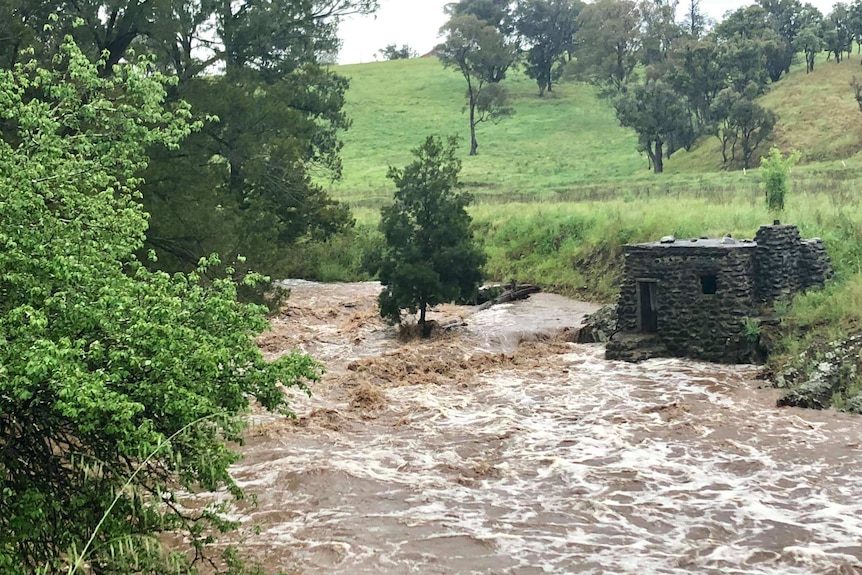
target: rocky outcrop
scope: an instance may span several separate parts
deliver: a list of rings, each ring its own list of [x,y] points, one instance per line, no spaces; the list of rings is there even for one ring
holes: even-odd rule
[[[617,321],[616,304],[608,304],[586,317],[578,333],[576,343],[601,343],[608,342],[613,334],[617,331]]]
[[[775,375],[774,382],[777,387],[786,389],[784,396],[778,402],[778,406],[793,406],[818,409],[825,409],[833,406],[845,411],[862,413],[862,391],[858,384],[858,378],[862,365],[862,333],[857,333],[844,339],[813,346],[797,356],[783,371]]]

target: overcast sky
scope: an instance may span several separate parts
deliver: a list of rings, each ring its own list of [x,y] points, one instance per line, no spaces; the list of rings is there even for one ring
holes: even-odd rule
[[[339,62],[345,64],[375,61],[376,52],[385,46],[394,43],[400,46],[407,44],[421,54],[427,53],[440,41],[437,36],[439,29],[447,20],[442,7],[453,0],[380,0],[380,8],[375,15],[348,19],[341,24],[339,33],[344,43],[339,55]],[[754,3],[749,0],[703,0],[702,6],[711,17],[719,19],[726,11]],[[808,0],[826,14],[829,11],[835,0]]]

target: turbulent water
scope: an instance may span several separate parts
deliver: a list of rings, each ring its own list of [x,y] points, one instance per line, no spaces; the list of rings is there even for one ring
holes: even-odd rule
[[[296,395],[297,424],[259,418],[233,475],[248,492],[257,494],[259,505],[235,510],[247,528],[260,527],[245,545],[266,567],[307,574],[418,573],[426,574],[639,573],[862,573],[862,419],[841,414],[774,408],[774,392],[758,388],[754,368],[657,359],[636,365],[604,361],[602,348],[549,339],[547,333],[576,324],[591,307],[542,293],[525,302],[502,305],[470,316],[467,308],[448,308],[439,316],[466,322],[433,342],[399,343],[394,330],[374,320],[375,284],[320,285],[294,281],[290,306],[261,345],[273,357],[295,345],[324,359],[330,371],[311,400]]]

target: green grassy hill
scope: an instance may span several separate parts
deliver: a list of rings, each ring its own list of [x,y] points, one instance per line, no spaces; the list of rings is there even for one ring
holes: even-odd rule
[[[666,174],[651,175],[644,155],[638,153],[635,133],[619,126],[609,102],[598,97],[592,86],[572,82],[559,84],[553,94],[538,98],[534,82],[515,70],[506,80],[516,114],[498,124],[481,124],[478,129],[479,155],[471,158],[466,155],[469,133],[464,109],[464,81],[456,71],[444,69],[435,58],[373,63],[338,67],[338,72],[352,79],[346,109],[354,124],[344,136],[344,179],[331,185],[331,194],[355,206],[377,207],[390,198],[394,188],[385,176],[388,165],[402,166],[410,161],[410,150],[419,145],[427,134],[459,134],[464,148],[462,182],[482,201],[563,201],[631,196],[637,198],[666,193],[709,195],[741,190],[755,191],[758,182],[750,173],[722,170],[717,140],[703,137],[691,152],[678,152],[666,164]],[[862,74],[858,55],[840,64],[825,61],[824,55],[811,75],[798,66],[760,99],[762,104],[774,110],[780,118],[772,141],[783,150],[797,149],[803,157],[795,176],[799,190],[821,190],[825,179],[854,187],[862,182],[857,173],[862,164],[862,119],[849,84],[853,74]]]
[[[774,111],[778,116],[778,122],[770,143],[785,151],[796,150],[801,154],[801,165],[823,163],[816,170],[845,168],[848,159],[853,158],[853,171],[862,164],[862,115],[854,99],[850,83],[855,74],[862,79],[859,55],[854,55],[840,64],[825,61],[825,55],[821,55],[813,73],[806,74],[803,66],[795,66],[791,74],[771,86],[770,91],[759,99],[760,104]],[[716,172],[722,168],[718,139],[704,137],[690,153],[678,152],[665,166],[668,174]],[[842,179],[856,174],[835,175]]]
[[[344,137],[344,180],[333,187],[333,194],[350,202],[377,201],[391,197],[393,186],[385,177],[387,165],[402,166],[411,160],[410,150],[418,146],[428,134],[459,135],[464,151],[462,181],[478,195],[504,195],[510,197],[534,197],[570,191],[574,187],[588,186],[595,181],[621,181],[646,170],[646,162],[636,151],[636,135],[619,127],[611,107],[597,99],[592,87],[576,83],[563,84],[552,94],[539,99],[534,82],[520,73],[511,73],[506,83],[511,93],[515,115],[496,124],[483,123],[478,127],[479,155],[470,159],[466,154],[469,142],[469,127],[463,110],[465,82],[458,72],[442,68],[436,58],[427,58],[338,67],[338,72],[351,78],[346,109],[354,124]]]

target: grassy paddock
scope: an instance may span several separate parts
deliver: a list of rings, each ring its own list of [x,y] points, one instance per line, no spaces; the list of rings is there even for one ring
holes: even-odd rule
[[[537,284],[554,291],[600,301],[609,301],[615,296],[621,272],[622,246],[627,243],[649,241],[671,234],[681,238],[705,236],[716,237],[729,233],[738,238],[752,238],[760,225],[771,222],[773,216],[768,213],[754,173],[750,172],[750,185],[744,186],[671,192],[607,191],[605,199],[581,201],[537,201],[479,202],[470,208],[478,238],[484,245],[489,258],[486,270],[488,277],[495,280],[515,279]],[[804,237],[823,237],[841,282],[862,270],[862,212],[858,198],[838,189],[803,181],[803,186],[797,181],[781,219],[798,225]],[[335,240],[321,252],[339,254],[331,265],[344,267],[336,276],[343,278],[357,275],[363,252],[380,245],[376,227],[379,220],[379,208],[354,208],[358,230]]]
[[[505,83],[510,91],[515,115],[496,124],[486,123],[478,126],[479,156],[466,157],[469,129],[466,115],[462,113],[466,85],[459,73],[443,68],[435,57],[338,67],[336,71],[352,79],[345,109],[354,124],[344,135],[344,179],[331,185],[331,194],[352,203],[375,203],[391,197],[391,184],[385,177],[388,165],[403,166],[411,160],[410,150],[420,145],[428,134],[459,135],[464,153],[462,179],[477,195],[514,194],[552,194],[597,181],[625,179],[646,168],[646,160],[637,153],[636,135],[620,127],[610,106],[598,99],[592,86],[576,83],[560,85],[553,94],[539,98],[533,81],[517,71],[511,72]]]
[[[626,243],[652,241],[671,234],[681,238],[705,236],[715,237],[730,233],[739,238],[752,238],[759,226],[772,220],[765,208],[760,191],[728,193],[720,202],[710,197],[675,195],[631,200],[627,198],[604,201],[537,204],[533,203],[485,204],[472,208],[478,235],[484,243],[489,256],[488,273],[496,279],[514,278],[536,283],[557,291],[607,302],[615,296],[620,279],[622,246]],[[844,205],[828,193],[811,192],[792,196],[784,220],[798,224],[804,237],[823,237],[841,281],[862,270],[862,213],[857,204]]]
[[[470,158],[464,150],[462,180],[481,202],[603,200],[627,194],[634,198],[671,193],[700,193],[724,197],[727,193],[757,187],[750,171],[723,171],[716,138],[703,137],[690,152],[679,151],[665,163],[666,174],[650,174],[645,156],[637,151],[636,134],[619,126],[609,101],[598,97],[593,87],[579,83],[562,83],[548,96],[538,98],[534,82],[516,70],[504,81],[510,92],[515,115],[497,124],[479,125],[479,156]],[[444,69],[435,58],[373,63],[338,67],[336,71],[352,79],[345,109],[354,124],[344,135],[344,180],[327,184],[334,196],[356,207],[378,207],[392,197],[392,186],[385,176],[388,165],[402,166],[411,161],[410,150],[418,146],[428,134],[457,134],[466,145],[469,133],[463,109],[464,81],[457,72]],[[777,112],[779,119],[773,139],[759,151],[765,154],[772,143],[784,150],[797,149],[804,164],[794,169],[800,188],[816,190],[823,186],[853,191],[859,188],[862,163],[862,119],[848,83],[854,74],[861,75],[858,55],[842,63],[827,62],[821,54],[815,73],[807,74],[799,67],[772,87],[759,103]]]

